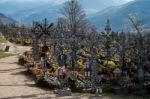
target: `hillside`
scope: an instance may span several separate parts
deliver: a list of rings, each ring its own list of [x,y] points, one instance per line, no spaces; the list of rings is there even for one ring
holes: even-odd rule
[[[102,30],[104,27],[106,19],[110,19],[112,27],[115,30],[119,30],[131,27],[131,23],[129,21],[128,16],[129,14],[133,14],[137,16],[142,20],[142,24],[146,26],[149,26],[150,25],[149,21],[150,23],[150,10],[149,10],[150,8],[149,3],[150,5],[150,0],[137,0],[130,2],[121,6],[111,7],[108,8],[104,10],[94,14],[93,15],[89,17],[90,21],[96,26]]]
[[[5,24],[3,25],[14,23],[18,23],[16,21],[11,18],[8,17],[1,13],[0,14],[0,23]]]
[[[52,4],[55,2],[59,2],[56,0],[56,1],[51,0],[47,0],[40,2],[35,2],[36,0],[28,2],[26,1],[18,2],[18,0],[14,1],[11,1],[9,0],[9,2],[7,1],[0,3],[0,12],[4,13],[6,15],[11,17],[19,22],[21,22],[28,25],[31,24],[32,24],[33,19],[35,21],[40,21],[45,17],[49,19],[49,21],[55,21],[60,14],[59,15],[59,10],[67,0],[59,0],[59,1],[60,2],[56,4]],[[116,5],[121,5],[119,4],[126,3],[119,0],[94,0],[94,3],[93,0],[89,0],[87,3],[87,0],[77,0],[81,5],[85,11],[87,15],[89,15],[97,12],[105,8]]]

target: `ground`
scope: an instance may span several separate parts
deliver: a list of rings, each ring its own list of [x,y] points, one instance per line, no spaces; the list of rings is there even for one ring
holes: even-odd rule
[[[17,64],[18,56],[20,55],[14,55],[12,56],[0,59],[0,99],[60,99],[58,98],[63,99],[134,99],[132,98],[133,97],[129,98],[122,96],[114,95],[110,95],[104,94],[104,96],[97,96],[89,94],[82,94],[76,93],[72,95],[74,96],[62,97],[58,97],[54,94],[52,90],[50,90],[47,88],[43,88],[36,86],[36,85],[33,79],[26,71],[27,70]],[[20,47],[18,48],[19,53],[21,53],[31,48],[27,47]],[[137,99],[143,99],[141,98],[134,98]],[[142,98],[145,99],[149,99],[147,98]]]

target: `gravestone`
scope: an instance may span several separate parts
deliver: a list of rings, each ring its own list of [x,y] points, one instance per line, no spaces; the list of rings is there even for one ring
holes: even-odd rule
[[[67,55],[63,54],[61,54],[60,56],[59,54],[57,61],[60,67],[66,66],[65,65],[67,61]]]
[[[77,60],[77,58],[76,51],[75,53],[74,51],[70,53],[71,58],[71,62],[72,64],[71,65],[73,66],[70,66],[74,68]]]
[[[71,96],[72,93],[70,88],[66,88],[62,89],[59,89],[54,91],[54,93],[58,96]]]

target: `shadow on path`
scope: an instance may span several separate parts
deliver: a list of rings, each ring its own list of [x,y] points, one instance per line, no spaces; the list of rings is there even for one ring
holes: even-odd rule
[[[0,86],[27,86],[32,87],[36,87],[36,85],[34,84],[0,84]]]
[[[79,96],[66,96],[62,97],[64,96],[59,96],[55,95],[52,93],[42,93],[40,94],[25,95],[19,96],[5,97],[0,99],[9,99],[18,98],[22,98],[20,99],[24,98],[27,99],[25,98],[33,99],[31,98],[40,99],[53,99],[51,98],[58,99],[103,99],[103,97],[101,96],[88,96],[90,97],[86,96],[84,97],[83,95]],[[39,96],[41,97],[38,97]]]
[[[25,76],[28,80],[25,81],[30,81],[35,80],[35,77],[30,75],[32,75],[32,74],[26,70],[21,71],[12,73],[10,74],[12,75],[21,75]],[[18,69],[19,69],[19,68],[18,67]]]
[[[19,98],[23,99],[21,98],[29,98],[30,99],[35,98],[39,95],[43,95],[52,94],[54,93],[40,93],[42,94],[38,94],[26,95],[18,96],[6,97],[0,99],[8,99]],[[51,98],[56,98],[54,97],[48,97]]]
[[[26,71],[21,71],[13,73],[10,74],[13,75],[21,75],[25,76],[27,80],[24,80],[25,84],[27,82],[35,82],[35,84],[32,86],[31,87],[37,87],[46,91],[54,90],[52,89],[54,88],[50,88],[48,84],[49,83],[47,83],[43,81],[39,82],[41,83],[36,83],[36,77],[31,73],[30,72],[25,70]],[[30,88],[30,85],[30,84],[26,86],[29,86]]]
[[[0,64],[18,64],[18,62],[0,62]]]
[[[12,72],[16,70],[20,70],[24,68],[18,67],[20,68],[16,68],[8,69],[0,70],[0,73],[5,73]]]

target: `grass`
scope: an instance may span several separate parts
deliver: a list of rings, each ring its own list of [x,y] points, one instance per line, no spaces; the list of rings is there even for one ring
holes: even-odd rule
[[[0,43],[6,43],[7,42],[6,39],[0,36]]]
[[[6,54],[3,50],[0,49],[0,59],[5,57],[12,56],[10,54]],[[0,43],[6,43],[7,41],[4,37],[0,36]]]
[[[3,58],[10,56],[12,56],[10,54],[6,54],[4,51],[0,50],[0,59]]]

